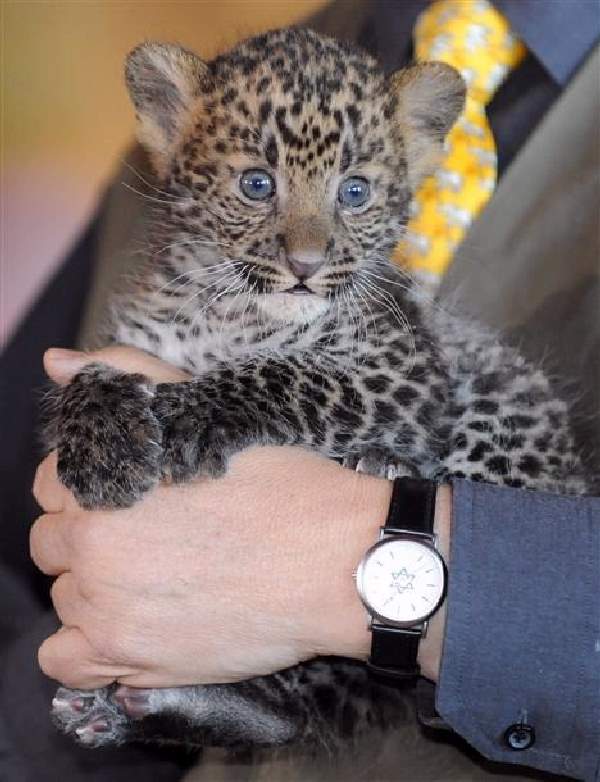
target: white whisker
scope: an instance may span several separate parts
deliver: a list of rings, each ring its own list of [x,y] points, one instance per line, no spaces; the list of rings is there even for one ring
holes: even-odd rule
[[[167,197],[176,201],[177,197],[172,193],[162,190],[151,183],[145,179],[139,171],[125,160],[121,160],[122,164],[126,166],[142,183],[156,192]]]
[[[371,324],[372,322],[375,338],[375,344],[380,345],[380,341],[375,317],[367,296],[364,295],[364,288],[360,282],[353,278],[353,285],[357,295],[368,310]]]
[[[174,242],[166,245],[159,250],[153,253],[152,257],[156,257],[171,249],[176,248],[194,246],[221,247],[227,247],[231,245],[224,245],[219,242],[205,240],[181,240],[183,241]]]
[[[189,306],[189,304],[200,296],[206,291],[233,277],[237,276],[237,272],[233,270],[209,284],[210,285],[205,286],[197,291],[180,306],[171,320],[171,323],[175,322],[183,310]]]
[[[240,284],[244,284],[243,275],[243,270],[238,270],[233,273],[233,277],[228,280],[228,284],[224,289],[212,294],[208,301],[195,313],[190,325],[190,329],[194,326],[198,318],[206,314],[206,312],[233,289]]]
[[[184,282],[179,284],[172,292],[172,294],[184,287],[189,283],[195,282],[192,278],[205,276],[210,278],[215,275],[228,271],[232,271],[236,265],[243,265],[243,262],[223,262],[225,263],[215,264],[214,267],[209,267],[193,269],[188,270],[178,275],[163,285],[154,292],[154,296],[158,296],[172,285],[182,278],[187,278]]]
[[[156,197],[145,194],[135,188],[127,182],[122,181],[120,184],[126,188],[140,197],[152,202],[172,206],[174,202],[156,198]]]
[[[217,339],[218,343],[222,343],[224,329],[227,318],[232,306],[237,300],[246,287],[246,282],[249,274],[243,279],[243,270],[240,275],[241,279],[234,283],[229,287],[228,291],[234,291],[235,294],[227,306],[227,307],[221,318],[221,323]]]
[[[391,294],[380,287],[374,281],[369,279],[366,276],[361,278],[363,284],[373,300],[384,306],[394,317],[401,327],[403,332],[409,337],[410,345],[410,356],[413,363],[416,356],[416,343],[413,331],[411,325],[406,316],[402,311],[398,303]],[[360,277],[362,272],[358,272]]]

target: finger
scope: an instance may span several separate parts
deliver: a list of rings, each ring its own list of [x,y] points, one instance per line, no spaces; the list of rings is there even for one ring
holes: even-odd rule
[[[92,689],[109,685],[119,677],[130,675],[134,670],[102,659],[93,648],[80,630],[74,627],[67,628],[63,627],[44,641],[38,652],[38,661],[41,669],[48,676],[71,688]]]
[[[62,624],[68,627],[77,627],[81,625],[81,620],[87,606],[86,602],[79,591],[75,578],[71,572],[64,572],[53,583],[50,594],[55,611]]]
[[[37,503],[45,512],[50,513],[63,511],[68,507],[77,507],[76,501],[72,494],[60,481],[57,474],[57,451],[52,451],[40,464],[36,471],[33,487],[33,495]]]
[[[40,516],[30,530],[30,556],[37,567],[44,573],[48,575],[58,575],[70,570],[70,547],[67,542],[70,534],[70,525],[64,514],[54,513]]]
[[[94,353],[94,359],[107,364],[119,370],[130,373],[142,373],[156,382],[178,382],[187,380],[190,376],[185,372],[139,349],[121,346],[113,346]]]
[[[173,382],[184,381],[190,378],[188,374],[139,349],[120,346],[114,346],[105,349],[87,353],[57,349],[49,349],[44,356],[44,367],[51,379],[60,384],[68,383],[74,375],[88,364],[98,362],[108,365],[118,370],[129,373],[142,373],[156,382]]]

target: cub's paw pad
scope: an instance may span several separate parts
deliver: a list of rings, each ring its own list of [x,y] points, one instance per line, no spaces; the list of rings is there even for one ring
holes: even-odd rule
[[[66,688],[59,688],[52,702],[52,720],[60,731],[72,737],[79,743],[88,747],[98,747],[114,744],[121,744],[129,738],[130,730],[130,719],[111,700],[108,688],[92,691],[71,690]]]
[[[66,718],[71,715],[78,714],[85,714],[93,705],[96,697],[93,692],[78,692],[64,688],[60,688],[57,692],[52,702],[53,715],[62,715]]]
[[[151,410],[153,387],[143,375],[127,375],[102,365],[92,364],[76,375],[68,386],[60,390],[55,404],[58,457],[58,474],[61,480],[75,495],[82,506],[90,508],[111,507],[127,507],[139,499],[158,482],[160,476],[161,430]]]

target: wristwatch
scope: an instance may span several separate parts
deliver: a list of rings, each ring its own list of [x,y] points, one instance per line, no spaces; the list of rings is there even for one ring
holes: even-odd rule
[[[394,480],[391,504],[385,525],[381,528],[379,541],[367,551],[357,570],[356,581],[360,597],[370,615],[371,653],[367,663],[371,670],[382,675],[404,678],[419,675],[417,657],[419,643],[426,631],[428,619],[437,611],[445,598],[447,578],[446,565],[436,546],[436,537],[433,532],[437,484],[432,481],[405,477]]]

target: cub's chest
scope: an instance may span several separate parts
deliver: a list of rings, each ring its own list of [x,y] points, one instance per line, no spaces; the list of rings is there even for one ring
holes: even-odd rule
[[[277,354],[299,351],[312,351],[319,332],[299,332],[296,327],[267,328],[259,323],[240,323],[238,319],[221,318],[215,321],[205,320],[195,322],[193,318],[177,319],[177,312],[165,317],[156,318],[151,313],[121,316],[113,329],[113,338],[116,342],[145,350],[163,360],[196,376],[203,375],[217,365],[225,363],[239,363],[258,355]]]

